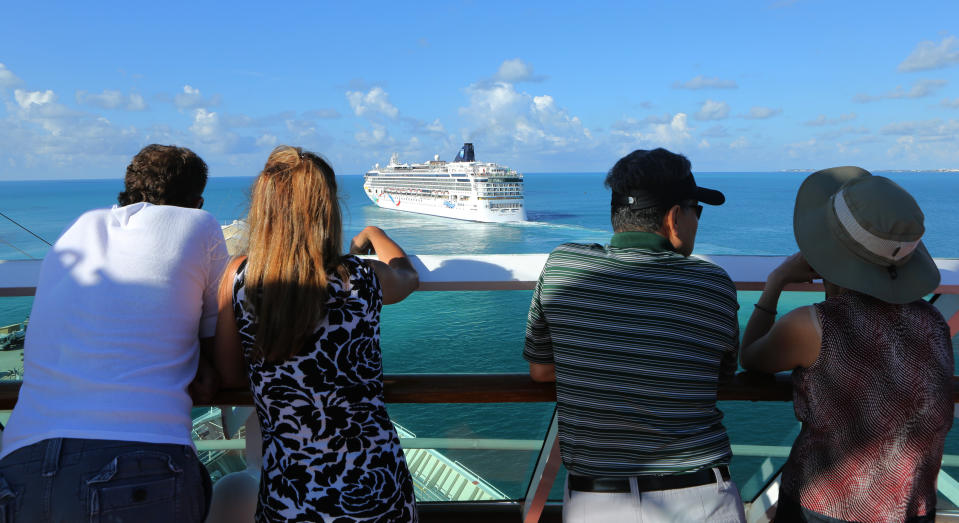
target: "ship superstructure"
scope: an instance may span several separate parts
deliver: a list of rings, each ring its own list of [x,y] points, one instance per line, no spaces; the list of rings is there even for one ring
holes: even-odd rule
[[[371,201],[380,207],[445,217],[484,222],[510,222],[526,220],[522,174],[505,166],[490,162],[476,162],[473,144],[466,142],[452,162],[440,160],[438,155],[431,161],[423,163],[400,163],[397,154],[393,154],[388,165],[384,167],[377,165],[364,175],[364,191]]]

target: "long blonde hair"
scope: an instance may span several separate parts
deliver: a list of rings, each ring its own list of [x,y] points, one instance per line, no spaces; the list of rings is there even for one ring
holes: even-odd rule
[[[312,335],[317,325],[326,315],[327,273],[336,270],[344,281],[348,277],[341,258],[341,219],[334,171],[324,159],[299,147],[279,146],[273,150],[253,186],[248,220],[249,228],[249,250],[245,278],[247,303],[256,317],[255,345],[261,356],[270,361],[281,361],[296,355]]]

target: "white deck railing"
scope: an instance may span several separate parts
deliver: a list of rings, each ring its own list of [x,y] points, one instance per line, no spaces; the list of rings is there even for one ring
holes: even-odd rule
[[[548,254],[486,254],[482,255],[414,255],[410,257],[419,273],[422,291],[505,290],[532,289],[547,258]],[[695,255],[719,265],[725,269],[740,290],[761,290],[767,276],[785,257],[779,256],[724,255]],[[0,296],[25,296],[34,294],[41,264],[41,260],[22,260],[6,261],[0,260]],[[959,294],[959,259],[937,258],[936,263],[942,275],[941,286],[934,292],[945,294]],[[788,290],[822,290],[821,283],[790,286]]]
[[[414,255],[410,258],[420,275],[420,291],[524,290],[533,289],[548,254],[487,254],[483,255]],[[784,260],[784,256],[722,255],[695,255],[724,267],[739,290],[761,290],[769,273]],[[0,261],[0,297],[34,295],[42,261],[38,260]],[[948,320],[953,335],[959,334],[959,259],[937,258],[936,262],[941,274],[941,284],[933,293],[946,295],[937,300],[937,305]],[[801,291],[823,290],[821,281],[808,284],[789,285],[786,290]]]

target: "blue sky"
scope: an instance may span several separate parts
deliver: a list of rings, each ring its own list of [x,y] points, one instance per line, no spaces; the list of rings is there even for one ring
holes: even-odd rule
[[[474,141],[478,159],[501,162],[525,172],[604,171],[629,150],[662,146],[687,155],[698,171],[754,171],[821,168],[852,163],[874,170],[959,168],[959,2],[858,2],[766,0],[753,2],[424,2],[182,3],[176,2],[6,3],[0,21],[0,179],[119,178],[132,155],[147,143],[171,143],[191,147],[209,162],[212,176],[254,176],[275,144],[300,145],[327,156],[340,174],[360,173],[398,151],[402,160],[422,161],[437,154],[450,160],[463,141]]]

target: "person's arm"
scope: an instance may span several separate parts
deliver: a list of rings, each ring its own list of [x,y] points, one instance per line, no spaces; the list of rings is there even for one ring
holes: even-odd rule
[[[776,321],[776,309],[781,292],[787,284],[808,281],[819,277],[800,254],[796,253],[788,258],[769,275],[763,291],[745,329],[740,351],[740,363],[746,369],[772,373],[812,365],[818,356],[821,344],[821,336],[810,306],[796,308]]]
[[[218,318],[213,352],[215,366],[220,376],[222,386],[230,388],[248,388],[248,382],[239,334],[233,309],[233,284],[238,267],[246,257],[241,255],[230,262],[220,282],[218,296]]]
[[[556,382],[555,369],[555,364],[547,364],[529,363],[529,373],[532,380],[538,382]]]
[[[188,387],[188,393],[196,405],[209,403],[213,398],[220,387],[220,378],[218,373],[211,361],[213,352],[214,338],[209,337],[200,339],[200,352],[197,371],[194,378]]]
[[[403,249],[380,229],[374,226],[368,226],[352,239],[350,253],[357,254],[375,253],[379,260],[368,260],[376,275],[382,290],[384,305],[396,303],[403,300],[419,286],[419,279],[417,273]]]
[[[553,361],[553,351],[550,333],[541,302],[543,279],[546,269],[544,268],[535,287],[528,315],[523,356],[529,363],[529,373],[532,380],[538,382],[556,382],[555,365]]]
[[[724,353],[720,361],[719,378],[719,382],[723,383],[727,382],[733,378],[738,370],[739,352],[739,338],[738,317],[734,317],[735,331],[731,342],[732,346],[731,350]]]
[[[188,392],[196,405],[209,403],[221,385],[219,375],[213,363],[214,354],[214,339],[218,317],[218,292],[220,279],[229,261],[229,255],[221,228],[213,215],[207,215],[209,234],[207,248],[203,251],[207,257],[207,274],[203,293],[199,331],[199,338],[200,351],[197,370],[194,378],[188,387]]]

